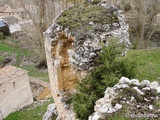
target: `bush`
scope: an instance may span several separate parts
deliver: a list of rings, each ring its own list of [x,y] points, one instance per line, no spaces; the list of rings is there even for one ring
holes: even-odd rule
[[[77,84],[77,93],[73,95],[72,101],[73,105],[73,108],[76,114],[76,117],[80,119],[81,120],[88,120],[89,115],[91,115],[94,111],[95,102],[100,98],[104,96],[104,92],[107,87],[110,87],[117,83],[120,78],[120,77],[124,76],[130,78],[134,78],[135,76],[136,68],[136,64],[131,60],[125,59],[127,58],[120,57],[124,48],[123,46],[114,41],[115,42],[109,42],[109,46],[107,47],[103,47],[102,52],[99,53],[99,56],[97,60],[97,67],[83,80]]]

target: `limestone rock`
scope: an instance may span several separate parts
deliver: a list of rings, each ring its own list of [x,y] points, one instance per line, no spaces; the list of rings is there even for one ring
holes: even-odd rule
[[[159,117],[160,117],[159,113],[160,109],[156,106],[156,102],[160,101],[160,95],[159,93],[160,87],[159,83],[155,81],[151,83],[147,80],[143,80],[140,84],[139,80],[135,79],[133,79],[131,80],[125,77],[122,77],[117,84],[112,87],[109,87],[106,89],[104,97],[96,101],[96,104],[94,110],[96,111],[91,115],[89,116],[89,120],[100,120],[98,119],[105,120],[109,118],[106,116],[112,115],[112,114],[121,110],[124,105],[128,106],[127,107],[126,110],[127,108],[126,114],[128,114],[130,118],[134,117],[129,115],[136,114],[142,114],[142,112],[146,114],[151,114],[156,115],[153,117],[152,115],[151,119],[156,119]]]
[[[131,83],[131,82],[128,78],[124,77],[120,77],[122,78],[119,80],[119,83]]]
[[[53,104],[49,104],[47,108],[47,112],[44,114],[43,119],[44,120],[50,120],[53,114],[57,115],[57,112],[55,103],[51,103]]]
[[[158,82],[155,81],[150,84],[150,88],[155,89],[160,86]]]
[[[149,86],[150,85],[150,81],[146,80],[143,80],[141,83],[142,86]]]

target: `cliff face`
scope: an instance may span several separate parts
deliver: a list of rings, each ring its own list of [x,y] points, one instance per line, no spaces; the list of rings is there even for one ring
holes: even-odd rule
[[[47,59],[48,69],[50,79],[51,91],[55,101],[60,118],[63,119],[70,120],[75,119],[74,116],[71,105],[67,104],[67,100],[71,99],[70,98],[70,94],[74,91],[74,86],[76,81],[85,77],[89,70],[93,69],[95,65],[95,59],[98,55],[98,52],[101,51],[101,44],[108,45],[107,42],[111,37],[118,38],[120,43],[124,43],[127,47],[131,46],[129,41],[128,26],[125,21],[121,11],[112,5],[104,2],[100,2],[96,4],[92,4],[86,3],[80,5],[72,7],[61,13],[55,20],[53,25],[44,33],[46,54]]]

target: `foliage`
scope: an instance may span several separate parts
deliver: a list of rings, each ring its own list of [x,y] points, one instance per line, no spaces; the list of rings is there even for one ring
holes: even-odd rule
[[[93,113],[94,109],[93,110],[96,100],[104,96],[104,92],[106,88],[112,86],[123,76],[130,78],[134,78],[135,77],[136,69],[136,63],[133,61],[128,59],[121,56],[124,49],[124,47],[116,42],[114,41],[111,42],[109,42],[109,46],[107,47],[103,47],[102,52],[100,52],[97,61],[98,66],[92,71],[91,72],[85,79],[78,83],[77,88],[77,93],[73,95],[72,101],[74,106],[74,108],[73,108],[76,114],[76,117],[80,119],[81,120],[87,120],[89,115],[90,115]]]

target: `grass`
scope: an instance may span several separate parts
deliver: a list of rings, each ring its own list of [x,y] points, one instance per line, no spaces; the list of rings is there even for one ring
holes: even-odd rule
[[[13,52],[14,50],[15,49],[11,48],[11,46],[4,44],[1,43],[0,46],[0,51],[5,52]]]
[[[136,77],[141,81],[142,80],[156,81],[160,82],[160,49],[156,48],[158,49],[141,50],[130,50],[127,55],[127,57],[136,61],[138,65],[138,72]]]
[[[47,110],[47,106],[52,103],[53,103],[53,100],[48,101],[50,102],[45,102],[43,105],[35,107],[32,108],[34,109],[29,109],[17,111],[13,113],[12,113],[6,118],[4,119],[7,120],[42,120],[42,118],[44,114]]]
[[[20,62],[23,57],[26,56],[30,55],[31,52],[30,52],[29,48],[24,49],[20,49],[19,46],[20,45],[19,41],[17,41],[11,38],[12,37],[8,37],[4,39],[0,39],[0,51],[2,54],[0,57],[0,62],[2,62],[6,57],[11,56],[12,56],[16,58],[16,63],[13,65],[19,67],[28,71],[28,75],[34,77],[38,78],[47,82],[49,82],[49,80],[48,73],[37,69],[36,70],[35,65],[31,65],[20,67]],[[3,54],[4,53],[6,54]]]
[[[1,55],[0,58],[0,62],[2,62],[6,56],[10,56],[15,55],[17,59],[19,59],[23,56],[26,56],[30,54],[30,51],[26,49],[20,50],[18,46],[19,43],[16,41],[12,40],[12,45],[9,44],[11,43],[6,43],[9,41],[6,39],[2,39],[4,40],[0,40],[0,52],[5,53],[7,53],[5,55]]]
[[[38,78],[44,81],[49,82],[48,72],[46,72],[36,69],[34,65],[30,65],[28,66],[24,66],[20,68],[24,69],[28,71],[28,75],[33,77]]]

